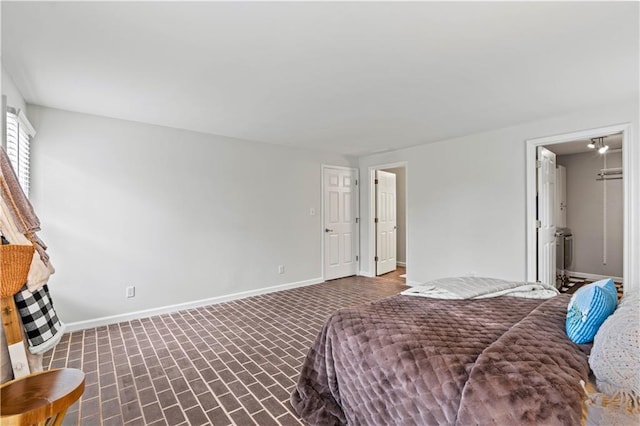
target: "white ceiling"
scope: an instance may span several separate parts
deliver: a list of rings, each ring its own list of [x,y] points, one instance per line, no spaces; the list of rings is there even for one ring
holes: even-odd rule
[[[582,109],[601,103],[631,100],[638,98],[638,2],[489,3],[435,2],[280,2],[2,2],[2,62],[28,103],[257,141],[358,155],[405,147],[498,128]]]

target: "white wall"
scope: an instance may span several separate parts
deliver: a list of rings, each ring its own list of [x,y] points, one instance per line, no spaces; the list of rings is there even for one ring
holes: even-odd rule
[[[573,272],[618,277],[623,276],[623,180],[596,181],[597,174],[604,166],[604,156],[594,152],[577,154],[557,156],[557,163],[566,166],[567,214],[567,227],[571,229],[573,236],[574,253],[572,266],[568,269]],[[607,223],[607,263],[603,262],[604,247],[603,243],[604,229],[604,214],[603,210],[604,198],[603,185],[606,185]],[[606,154],[607,168],[622,167],[622,152]]]
[[[321,163],[354,167],[346,157],[239,140],[29,105],[29,117],[38,132],[33,144],[32,201],[42,222],[42,237],[48,245],[52,260],[57,270],[50,282],[55,305],[63,321],[76,322],[263,288],[280,284],[319,279],[321,275],[321,215],[309,216],[310,208],[321,211]],[[136,298],[125,299],[125,286],[136,285]],[[285,274],[278,275],[277,267],[285,264]]]
[[[7,105],[12,107],[22,109],[23,111],[27,109],[26,108],[25,100],[13,81],[12,77],[8,73],[2,64],[2,94],[7,97]]]
[[[415,283],[446,276],[468,275],[472,272],[480,276],[490,276],[507,279],[522,280],[526,279],[525,174],[525,140],[626,122],[632,123],[632,144],[638,145],[638,100],[627,103],[603,105],[566,116],[557,117],[484,133],[419,146],[403,150],[360,158],[361,175],[373,165],[407,161],[409,186],[408,203],[408,282]],[[630,256],[632,260],[636,257],[640,240],[640,212],[638,196],[631,203],[631,226],[627,231],[632,243]],[[369,229],[365,224],[362,230],[362,270],[369,273],[373,270]],[[637,181],[640,176],[640,149],[631,150],[633,169],[624,172],[630,181]],[[640,288],[639,262],[635,261],[628,285]],[[363,180],[361,191],[361,205],[369,203],[369,182]],[[369,223],[368,211],[362,209],[363,224]]]
[[[5,69],[3,64],[1,67],[1,94],[6,97],[6,106],[17,108],[25,110],[26,106],[25,101],[22,95],[15,85],[12,78]],[[0,130],[2,134],[2,146],[6,147],[6,139],[5,118],[5,114],[0,114]]]

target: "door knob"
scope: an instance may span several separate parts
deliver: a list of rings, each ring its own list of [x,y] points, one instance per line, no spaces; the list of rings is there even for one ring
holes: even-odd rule
[[[333,232],[333,230],[328,228],[325,228],[325,231],[326,233]]]

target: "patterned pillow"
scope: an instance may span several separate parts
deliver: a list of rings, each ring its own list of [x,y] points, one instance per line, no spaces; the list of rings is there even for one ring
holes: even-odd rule
[[[592,342],[599,328],[609,315],[613,313],[617,305],[617,291],[612,279],[604,279],[579,288],[569,302],[566,323],[566,331],[569,338],[575,343],[581,344]]]
[[[630,410],[634,405],[636,413],[640,415],[638,404],[640,400],[640,349],[640,322],[637,315],[640,311],[640,294],[625,294],[615,312],[603,323],[595,337],[589,360],[590,366],[597,380],[598,390],[608,396],[610,400],[629,405]],[[629,424],[640,424],[639,422]]]

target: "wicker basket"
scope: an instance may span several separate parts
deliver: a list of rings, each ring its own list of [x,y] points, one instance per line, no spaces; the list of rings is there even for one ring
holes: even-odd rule
[[[34,251],[33,245],[23,245],[10,244],[6,245],[0,245],[0,298],[12,297],[15,294],[25,285],[32,260]]]

